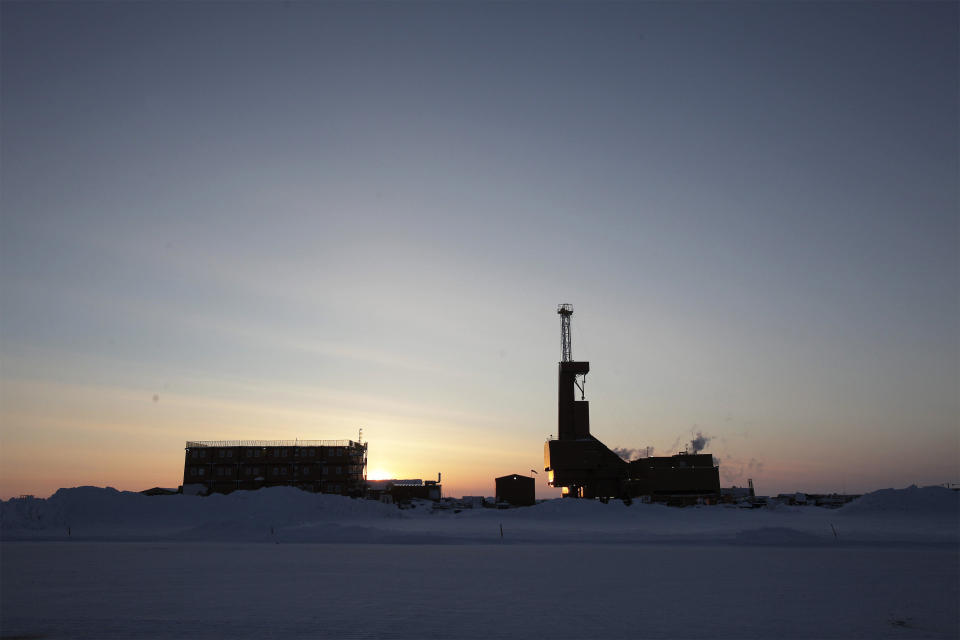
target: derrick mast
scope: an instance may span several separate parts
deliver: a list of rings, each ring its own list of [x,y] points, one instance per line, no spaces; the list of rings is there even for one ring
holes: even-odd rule
[[[572,344],[570,328],[570,319],[573,313],[573,308],[571,304],[567,303],[558,305],[557,313],[561,316],[561,349],[562,353],[561,362],[567,362],[572,361]]]
[[[544,467],[548,474],[548,485],[561,488],[564,496],[588,498],[616,496],[620,494],[620,481],[625,465],[621,459],[590,434],[589,405],[584,396],[585,377],[591,368],[589,362],[573,360],[570,321],[574,309],[571,304],[562,304],[556,309],[561,318],[561,360],[558,364],[558,414],[557,439],[545,442],[544,455]]]
[[[571,330],[572,304],[559,304],[556,311],[561,317],[561,360],[558,364],[558,437],[547,441],[544,446],[544,468],[549,486],[561,488],[563,497],[588,498],[627,498],[645,495],[657,500],[687,504],[702,498],[716,499],[720,492],[718,469],[710,454],[682,454],[666,457],[649,457],[627,462],[590,433],[589,404],[584,397],[585,377],[590,369],[589,361],[573,361]]]
[[[559,364],[558,389],[558,439],[563,440],[585,439],[590,436],[589,421],[589,404],[585,399],[585,377],[589,370],[589,362],[576,362],[572,358],[571,317],[573,313],[572,304],[559,304],[557,312],[561,317],[561,360]],[[580,400],[576,396],[576,390],[580,390]]]

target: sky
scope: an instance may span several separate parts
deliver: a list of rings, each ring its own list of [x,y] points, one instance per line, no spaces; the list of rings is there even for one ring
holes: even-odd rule
[[[573,357],[590,361],[591,432],[609,446],[675,453],[700,432],[719,461],[723,487],[754,481],[758,492],[849,492],[960,481],[960,208],[958,200],[958,5],[953,2],[860,3],[430,2],[2,2],[0,13],[0,497],[50,494],[60,487],[94,485],[136,490],[182,483],[184,441],[224,439],[356,439],[362,427],[371,474],[429,479],[441,472],[446,495],[493,495],[494,477],[537,470],[538,497],[560,495],[545,485],[542,443],[556,431],[556,377],[561,348],[557,303],[572,303]]]

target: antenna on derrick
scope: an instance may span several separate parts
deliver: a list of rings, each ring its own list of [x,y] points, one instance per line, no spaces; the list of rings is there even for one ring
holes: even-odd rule
[[[557,312],[561,317],[561,332],[562,362],[572,362],[572,343],[570,325],[570,318],[573,313],[573,307],[571,303],[558,304]]]
[[[561,342],[562,356],[561,363],[573,362],[572,353],[572,343],[570,323],[570,319],[573,313],[573,305],[568,303],[558,304],[557,312],[561,317]],[[581,400],[585,400],[585,379],[586,371],[574,373],[573,381],[574,385],[581,391]]]

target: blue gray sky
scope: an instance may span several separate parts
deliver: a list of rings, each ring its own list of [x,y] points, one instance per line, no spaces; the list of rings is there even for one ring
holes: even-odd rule
[[[573,355],[592,364],[587,386],[594,434],[611,447],[646,447],[668,455],[702,431],[728,485],[754,478],[759,491],[865,491],[883,487],[960,481],[960,282],[958,184],[958,7],[954,2],[798,3],[638,3],[2,2],[0,85],[0,495],[46,494],[61,486],[105,484],[132,489],[179,483],[185,439],[355,438],[361,426],[370,445],[370,470],[404,478],[443,475],[448,494],[490,494],[495,476],[542,468],[542,442],[555,431],[556,363],[560,356],[558,302],[573,303]]]

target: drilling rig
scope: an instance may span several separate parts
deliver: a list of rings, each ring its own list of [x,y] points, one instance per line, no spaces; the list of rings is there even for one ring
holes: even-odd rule
[[[589,403],[585,398],[585,380],[590,368],[590,362],[573,360],[572,352],[571,319],[573,308],[571,304],[559,304],[557,311],[561,318],[561,358],[558,375],[558,439],[546,442],[544,451],[545,465],[549,485],[562,488],[562,496],[587,498],[619,496],[626,462],[590,434]]]
[[[719,495],[719,473],[710,454],[679,454],[667,457],[648,457],[628,462],[612,451],[590,433],[589,403],[585,398],[585,381],[590,369],[590,362],[573,360],[571,328],[572,304],[559,304],[556,311],[561,316],[561,360],[558,364],[558,438],[548,440],[544,447],[544,465],[549,486],[561,488],[563,497],[590,498],[629,498],[648,495],[655,500],[684,503],[706,497]]]

